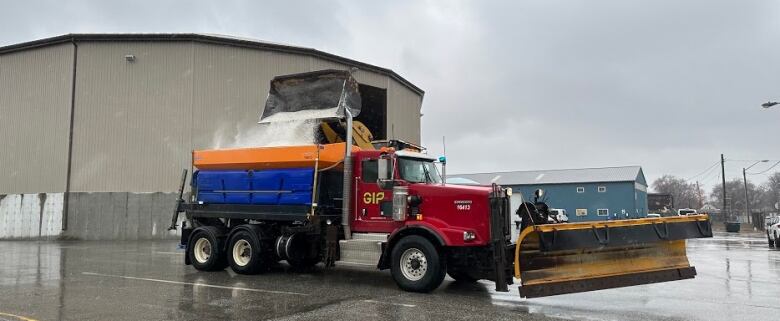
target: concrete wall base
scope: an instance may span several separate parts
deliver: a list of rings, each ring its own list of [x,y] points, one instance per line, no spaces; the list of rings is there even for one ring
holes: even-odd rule
[[[175,205],[176,193],[147,193],[102,192],[98,193],[70,193],[70,200],[67,218],[67,228],[63,230],[64,193],[14,194],[0,195],[0,240],[48,240],[67,239],[90,240],[145,240],[178,239],[179,231],[167,231]]]
[[[0,194],[0,239],[55,239],[61,234],[61,229],[63,202],[63,193],[43,193],[39,194],[14,194],[4,195]]]

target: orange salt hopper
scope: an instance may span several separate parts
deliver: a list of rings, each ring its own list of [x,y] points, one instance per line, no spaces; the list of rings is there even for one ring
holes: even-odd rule
[[[343,161],[345,150],[345,143],[333,143],[335,144],[291,146],[267,147],[242,148],[193,151],[193,166],[202,170],[232,169],[237,170],[255,170],[279,168],[293,168],[314,167],[318,156],[317,150],[319,146],[319,161],[316,167],[323,168],[334,166]],[[352,146],[353,152],[359,151],[360,147]]]

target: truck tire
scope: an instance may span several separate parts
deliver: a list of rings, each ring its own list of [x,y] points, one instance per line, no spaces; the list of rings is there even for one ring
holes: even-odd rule
[[[270,261],[261,241],[257,235],[246,230],[239,230],[232,235],[229,241],[226,255],[231,269],[238,274],[250,275],[251,274],[256,274],[260,272],[269,265]]]
[[[217,236],[217,228],[207,227],[198,229],[193,232],[187,247],[187,254],[191,263],[197,270],[204,271],[214,271],[223,270],[226,266],[225,256],[222,249],[223,249],[222,243]]]
[[[429,292],[440,286],[444,279],[446,272],[445,261],[432,243],[423,237],[415,235],[411,235],[403,238],[393,247],[391,254],[392,263],[391,268],[391,273],[397,285],[403,290],[413,292]]]
[[[464,271],[453,270],[449,270],[448,269],[447,274],[457,282],[464,283],[472,283],[477,281],[477,279],[471,276],[468,272]]]

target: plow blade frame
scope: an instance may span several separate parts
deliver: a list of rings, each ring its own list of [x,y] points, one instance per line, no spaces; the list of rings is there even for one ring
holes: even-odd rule
[[[686,239],[712,237],[711,224],[707,215],[685,216],[561,224],[532,225],[521,232],[515,250],[515,276],[521,279],[520,295],[529,298],[588,291],[693,278],[697,272],[690,266],[686,253]]]
[[[679,280],[694,278],[696,274],[695,267],[686,267],[688,268],[672,269],[649,272],[643,272],[632,274],[607,277],[594,278],[577,281],[566,281],[545,285],[536,285],[520,286],[520,292],[521,297],[532,298],[565,294],[591,291],[614,288]]]

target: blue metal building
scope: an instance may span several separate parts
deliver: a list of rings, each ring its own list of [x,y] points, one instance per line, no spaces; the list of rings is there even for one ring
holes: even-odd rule
[[[490,184],[494,182],[505,187],[512,187],[514,192],[513,207],[517,207],[521,196],[527,200],[532,200],[535,189],[541,189],[545,191],[544,199],[551,208],[565,209],[570,222],[607,220],[622,218],[638,218],[647,216],[647,184],[641,166],[626,166],[621,167],[526,171],[521,171],[486,173],[452,175],[452,177],[469,179],[484,184]]]

